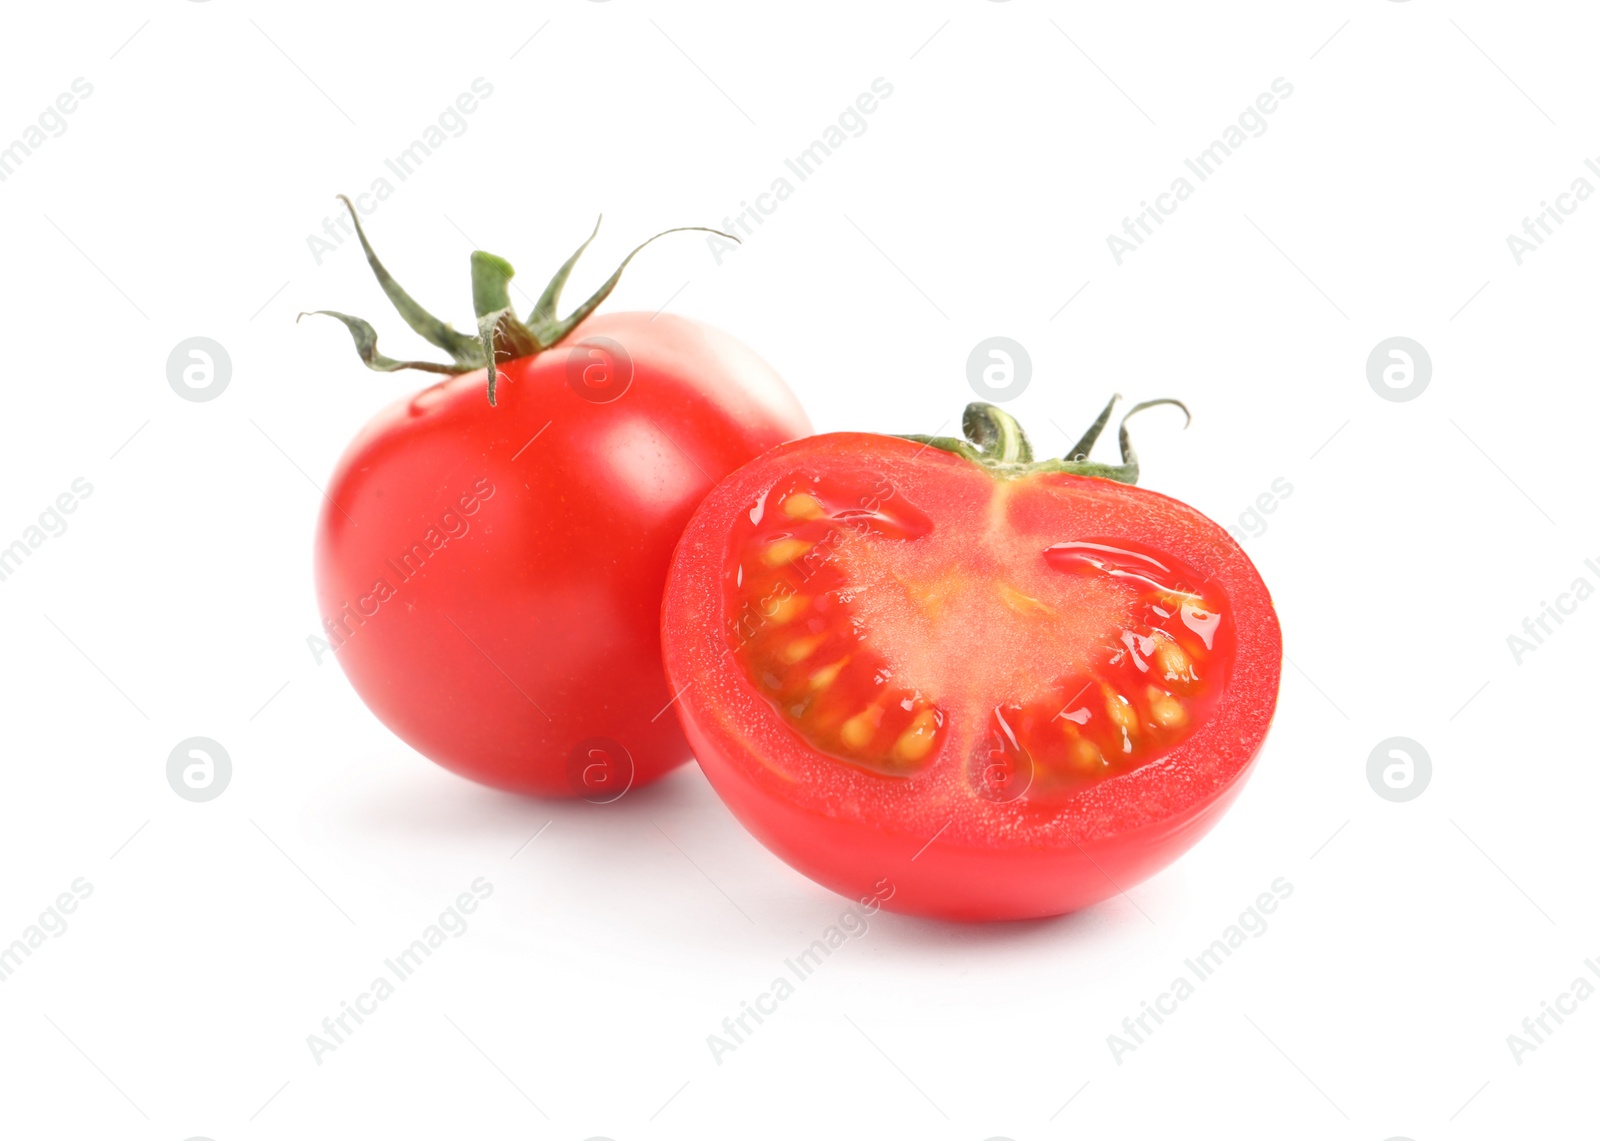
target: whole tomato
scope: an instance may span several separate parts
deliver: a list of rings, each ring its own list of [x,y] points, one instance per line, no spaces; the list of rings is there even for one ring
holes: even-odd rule
[[[663,649],[679,712],[702,768],[735,815],[778,856],[828,888],[899,911],[964,921],[1056,916],[1117,894],[1162,868],[1205,834],[1239,792],[1266,735],[1278,694],[1283,642],[1271,597],[1249,559],[1224,529],[1181,502],[1130,485],[1139,470],[1124,427],[1120,466],[1085,459],[1111,412],[1110,405],[1067,458],[1035,460],[1016,421],[992,405],[969,406],[965,440],[835,433],[778,446],[729,477],[703,502],[680,540],[663,605]]]
[[[590,316],[622,270],[567,319],[554,316],[561,287],[583,247],[561,269],[525,323],[515,317],[506,294],[511,267],[493,255],[473,255],[479,337],[465,336],[425,312],[388,275],[361,234],[373,270],[408,324],[455,359],[453,365],[394,361],[378,353],[371,325],[340,313],[368,366],[385,371],[408,366],[458,374],[384,409],[351,442],[329,482],[316,536],[316,586],[327,637],[352,685],[379,719],[422,754],[463,776],[514,792],[608,800],[683,763],[690,756],[661,667],[658,612],[670,555],[693,509],[721,478],[778,442],[808,433],[808,419],[778,376],[756,354],[724,333],[679,316],[633,313]]]

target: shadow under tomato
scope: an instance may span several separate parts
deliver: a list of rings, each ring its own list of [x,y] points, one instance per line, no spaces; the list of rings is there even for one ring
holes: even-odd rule
[[[834,926],[867,928],[859,939],[877,951],[914,960],[972,953],[972,966],[992,966],[1009,951],[1045,946],[1062,949],[1134,933],[1150,924],[1144,901],[1118,897],[1065,916],[968,924],[871,909],[814,883],[766,850],[725,808],[693,762],[607,803],[528,797],[488,788],[439,769],[415,754],[397,748],[372,755],[346,769],[305,806],[312,832],[360,861],[389,861],[387,853],[485,869],[516,896],[566,907],[591,894],[594,909],[617,908],[616,923],[685,947],[726,945],[731,935],[805,946]]]

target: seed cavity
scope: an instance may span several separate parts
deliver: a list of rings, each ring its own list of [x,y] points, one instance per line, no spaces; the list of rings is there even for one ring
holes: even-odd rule
[[[914,717],[909,728],[901,733],[892,750],[893,757],[899,761],[913,763],[923,760],[932,750],[935,744],[938,721],[937,715],[933,709],[924,709]]]
[[[1158,633],[1154,635],[1155,645],[1154,659],[1161,677],[1166,681],[1180,688],[1186,688],[1199,680],[1192,660],[1176,642],[1166,635]]]
[[[798,538],[785,538],[776,540],[769,544],[764,553],[763,560],[768,567],[778,567],[790,563],[810,551],[815,544]]]
[[[800,663],[810,657],[822,643],[825,639],[825,635],[811,635],[796,638],[787,644],[780,653],[781,660],[786,664],[792,665]]]
[[[810,675],[808,685],[812,692],[824,690],[831,686],[845,666],[849,660],[846,656],[816,670]]]
[[[1095,743],[1083,737],[1074,730],[1068,730],[1068,754],[1075,767],[1083,771],[1094,773],[1108,767],[1108,763]]]
[[[839,729],[840,742],[851,750],[863,750],[872,740],[883,720],[884,712],[880,706],[874,705],[847,720]]]
[[[1204,605],[1202,599],[1191,602],[1185,602],[1181,610],[1181,617],[1185,626],[1195,634],[1200,637],[1208,651],[1212,649],[1216,631],[1220,623],[1221,616]]]
[[[789,495],[782,503],[782,512],[792,519],[812,520],[821,518],[826,514],[822,505],[815,497],[802,492]]]
[[[1151,685],[1147,690],[1147,701],[1152,720],[1161,728],[1170,730],[1182,727],[1188,721],[1188,714],[1181,701]]]
[[[779,599],[773,604],[769,617],[770,621],[778,625],[783,625],[788,623],[805,609],[807,605],[807,601],[803,596],[792,594]]]

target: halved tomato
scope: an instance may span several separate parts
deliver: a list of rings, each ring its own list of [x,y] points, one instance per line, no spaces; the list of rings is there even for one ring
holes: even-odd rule
[[[1117,894],[1161,868],[1194,843],[1231,803],[1263,741],[1276,705],[1282,654],[1276,611],[1254,565],[1224,529],[1177,500],[1131,486],[1138,464],[1122,425],[1123,465],[1091,464],[1085,457],[1110,416],[1111,404],[1066,460],[1035,461],[1016,421],[995,407],[974,403],[964,419],[968,440],[837,433],[782,444],[728,477],[701,505],[678,545],[663,605],[664,661],[688,740],[712,784],[741,821],[776,854],[816,881],[847,896],[878,896],[889,909],[969,921],[1062,914]]]

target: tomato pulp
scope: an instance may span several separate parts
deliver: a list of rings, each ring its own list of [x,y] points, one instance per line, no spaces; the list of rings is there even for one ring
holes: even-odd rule
[[[1223,529],[1182,503],[1099,475],[1127,471],[948,444],[956,443],[836,433],[783,445],[732,475],[701,505],[678,546],[663,606],[664,663],[692,749],[720,795],[757,838],[799,870],[844,895],[867,895],[885,879],[895,886],[889,908],[965,921],[1060,914],[1108,898],[1160,869],[1199,838],[1233,799],[1265,736],[1278,692],[1282,642],[1272,602],[1252,563]],[[997,410],[975,405],[990,424],[1010,421]]]
[[[511,267],[486,255],[474,255],[475,286],[485,345],[492,334],[498,382],[491,388],[486,368],[457,375],[390,406],[367,425],[346,450],[328,486],[316,538],[316,588],[327,637],[355,689],[380,720],[417,750],[455,772],[492,786],[527,793],[607,801],[689,759],[689,749],[673,714],[659,656],[659,605],[671,552],[694,507],[719,479],[764,450],[810,430],[805,415],[777,375],[752,351],[718,330],[670,314],[589,314],[617,276],[571,318],[555,321],[554,305],[574,254],[523,326],[510,312],[504,289]],[[411,326],[460,360],[471,361],[476,343],[430,317],[395,285],[367,246],[374,271]],[[369,366],[386,370],[403,365],[378,355],[370,325],[335,313],[348,326]]]

